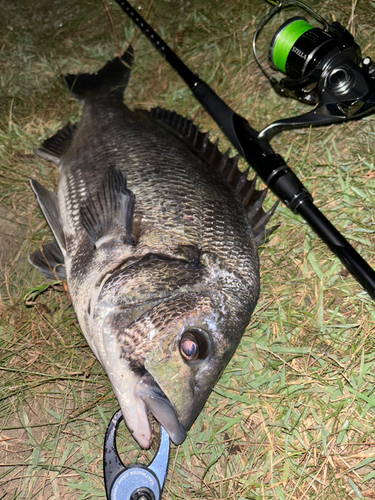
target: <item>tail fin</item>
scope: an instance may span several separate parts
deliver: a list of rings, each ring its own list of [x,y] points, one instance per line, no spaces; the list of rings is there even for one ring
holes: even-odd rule
[[[63,77],[68,89],[77,100],[92,99],[105,96],[110,93],[116,94],[122,99],[124,91],[128,83],[134,58],[133,57],[133,49],[130,45],[124,53],[121,58],[116,58],[109,62],[101,69],[97,73],[89,74],[81,74],[75,75],[69,74]]]

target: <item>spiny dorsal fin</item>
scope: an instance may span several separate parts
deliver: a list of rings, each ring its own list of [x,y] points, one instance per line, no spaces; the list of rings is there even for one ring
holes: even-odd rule
[[[35,180],[31,179],[30,182],[32,188],[36,196],[41,209],[53,233],[62,252],[66,249],[64,233],[63,232],[59,209],[58,198],[56,194],[50,191],[38,182]]]
[[[66,279],[66,274],[64,262],[64,257],[56,240],[42,246],[41,250],[38,250],[28,255],[29,263],[39,270],[43,275],[49,278],[56,278],[56,276],[62,279]]]
[[[209,164],[214,171],[234,188],[237,197],[241,202],[247,211],[249,220],[253,228],[256,241],[259,247],[278,226],[278,225],[266,230],[265,225],[269,220],[273,214],[278,204],[278,202],[267,212],[263,211],[262,204],[268,190],[259,191],[255,188],[256,180],[256,176],[251,181],[247,179],[249,168],[242,173],[238,168],[238,162],[239,156],[229,157],[229,150],[222,154],[218,148],[218,140],[214,143],[209,140],[209,134],[200,132],[198,127],[194,125],[192,121],[173,112],[157,107],[148,112],[143,110],[136,110],[145,113],[154,120],[167,125],[197,153],[202,158]]]
[[[90,238],[96,247],[100,245],[100,240],[108,235],[112,226],[117,223],[124,227],[122,238],[125,244],[133,245],[133,219],[135,200],[133,192],[126,188],[126,180],[121,171],[114,166],[109,169],[107,177],[103,184],[102,189],[97,192],[96,195],[88,200],[86,206],[81,207],[80,214],[81,222]]]
[[[74,97],[79,100],[90,99],[95,99],[109,94],[113,95],[122,100],[124,91],[127,85],[130,75],[130,69],[133,63],[133,49],[130,45],[120,59],[118,57],[109,62],[97,72],[92,74],[81,74],[75,75],[69,74],[63,77],[68,88]]]
[[[268,241],[269,236],[281,225],[276,223],[276,225],[266,229],[266,225],[274,213],[279,203],[278,199],[271,208],[271,209],[266,212],[261,208],[261,216],[258,221],[253,223],[253,219],[250,219],[253,228],[254,234],[254,238],[258,246],[262,245],[263,243]]]
[[[48,161],[50,161],[58,167],[60,165],[61,157],[67,148],[71,141],[73,134],[75,130],[76,126],[68,123],[54,135],[48,139],[44,141],[42,145],[38,148],[34,150],[37,155]]]
[[[237,168],[238,157],[229,158],[229,150],[223,155],[218,148],[218,140],[214,143],[209,140],[209,133],[200,132],[198,127],[190,120],[175,113],[161,108],[155,108],[148,112],[143,111],[154,120],[166,124],[175,131],[181,139],[182,139],[210,165],[212,169],[216,171],[223,178],[228,181],[228,178]]]

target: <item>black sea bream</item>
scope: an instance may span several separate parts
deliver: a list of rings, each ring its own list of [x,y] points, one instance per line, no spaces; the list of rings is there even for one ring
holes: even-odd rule
[[[150,112],[129,110],[123,103],[123,93],[129,78],[133,52],[130,47],[121,59],[117,58],[93,75],[68,75],[65,80],[72,94],[83,103],[82,119],[78,125],[67,125],[35,152],[58,165],[59,173],[57,196],[33,179],[31,184],[43,212],[55,236],[55,241],[29,256],[30,262],[47,276],[66,277],[72,302],[84,336],[109,378],[128,427],[142,448],[150,446],[151,434],[148,411],[162,424],[175,444],[183,442],[189,428],[201,410],[218,378],[238,346],[258,298],[259,278],[257,246],[265,237],[264,225],[272,213],[265,214],[261,207],[265,192],[254,190],[254,183],[238,171],[235,159],[228,159],[188,120],[168,111],[157,109]]]

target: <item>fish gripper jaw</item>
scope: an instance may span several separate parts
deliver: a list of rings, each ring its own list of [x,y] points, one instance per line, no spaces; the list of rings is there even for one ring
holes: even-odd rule
[[[124,465],[119,457],[116,446],[116,434],[118,426],[123,417],[120,409],[113,416],[108,426],[105,436],[103,454],[103,464],[104,478],[107,500],[160,500],[162,491],[166,476],[168,466],[170,442],[168,434],[162,426],[160,426],[161,432],[160,442],[156,453],[151,463],[147,466],[139,464]]]

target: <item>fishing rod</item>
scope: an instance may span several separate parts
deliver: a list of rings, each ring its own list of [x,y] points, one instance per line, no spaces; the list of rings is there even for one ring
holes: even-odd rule
[[[375,299],[375,272],[342,235],[320,211],[314,204],[312,197],[305,187],[279,154],[275,153],[269,143],[269,136],[252,128],[246,119],[236,113],[202,80],[191,71],[129,3],[125,0],[116,0],[125,13],[131,18],[153,45],[187,84],[195,98],[199,101],[240,154],[255,171],[263,181],[291,211],[300,215],[326,244],[363,288]]]

